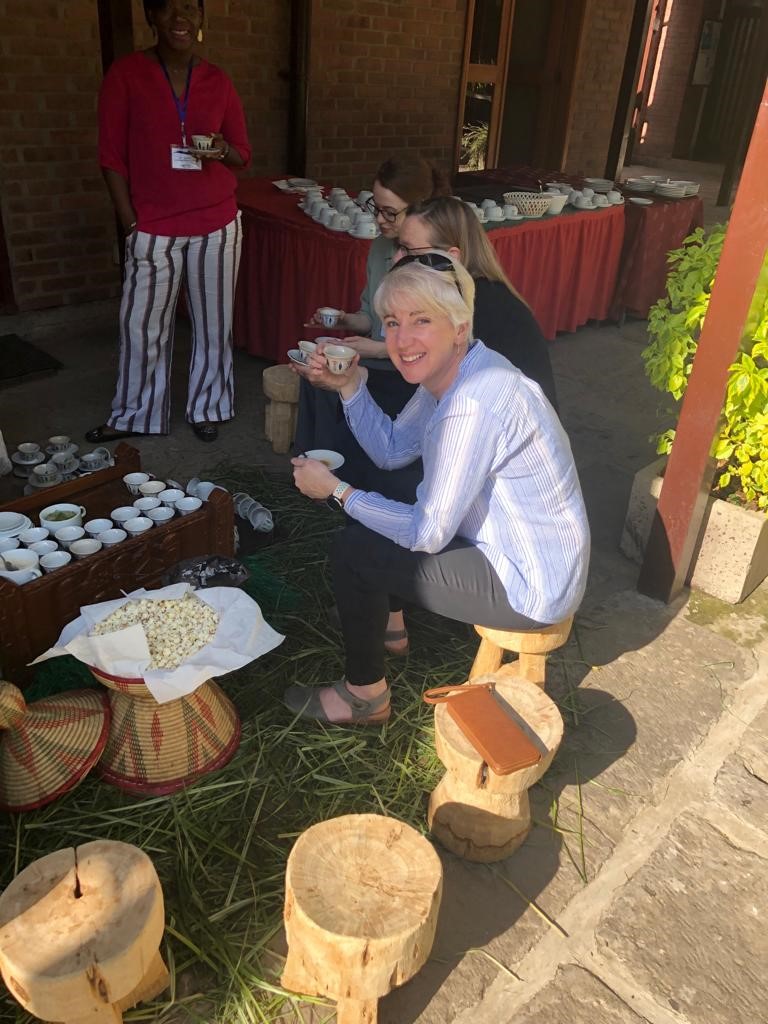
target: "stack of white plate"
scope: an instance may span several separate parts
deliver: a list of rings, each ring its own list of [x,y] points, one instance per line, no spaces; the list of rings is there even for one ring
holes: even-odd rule
[[[700,188],[700,183],[693,181],[678,181],[677,184],[681,184],[685,186],[685,197],[698,195]]]
[[[0,539],[12,538],[17,536],[32,525],[31,520],[25,515],[10,511],[0,511]]]
[[[686,183],[682,181],[671,181],[661,182],[655,182],[655,193],[665,198],[683,198],[686,193]]]
[[[598,178],[588,177],[584,179],[585,185],[590,188],[596,193],[602,193],[604,194],[614,189],[614,182],[611,180],[603,178]]]
[[[627,190],[638,193],[652,193],[655,188],[655,182],[649,178],[645,177],[639,178],[628,178],[624,184]]]

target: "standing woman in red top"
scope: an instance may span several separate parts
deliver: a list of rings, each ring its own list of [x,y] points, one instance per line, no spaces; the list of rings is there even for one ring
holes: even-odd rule
[[[99,442],[143,434],[168,434],[170,421],[170,381],[175,312],[181,281],[185,282],[192,325],[192,346],[186,418],[201,441],[214,441],[218,434],[217,424],[233,417],[232,309],[241,245],[240,215],[235,198],[236,179],[232,169],[247,166],[251,154],[240,100],[227,74],[195,53],[195,43],[202,40],[203,0],[144,0],[145,17],[157,36],[156,46],[114,61],[105,76],[99,99],[99,160],[116,213],[126,233],[125,272],[120,317],[120,351],[117,387],[109,419],[86,434],[88,441]],[[194,135],[212,136],[211,149],[201,154],[194,146]]]

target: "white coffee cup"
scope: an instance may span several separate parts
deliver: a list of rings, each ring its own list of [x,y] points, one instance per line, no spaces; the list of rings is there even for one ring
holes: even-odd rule
[[[58,550],[58,544],[53,540],[43,540],[30,545],[29,550],[35,552],[40,560],[44,555]]]
[[[495,200],[490,198],[482,199],[480,206],[487,211],[488,210],[494,207],[497,207],[497,204]]]
[[[332,207],[328,206],[321,210],[319,219],[322,224],[327,227],[331,224],[336,212]]]
[[[102,543],[99,539],[91,537],[78,540],[72,543],[69,550],[73,557],[78,560],[89,556],[99,551],[102,547]]]
[[[32,442],[24,442],[18,445],[17,450],[23,462],[32,462],[39,457],[40,445]]]
[[[80,465],[83,470],[87,472],[93,472],[105,468],[107,462],[101,454],[96,452],[90,452],[83,455],[80,460]]]
[[[139,494],[139,487],[150,480],[150,478],[148,474],[140,472],[128,473],[123,477],[123,481],[130,492],[135,496]]]
[[[94,537],[99,535],[107,530],[111,529],[113,525],[112,520],[107,518],[98,518],[85,522],[84,527],[87,534]]]
[[[498,205],[486,208],[486,214],[489,221],[502,221],[504,218],[504,212]]]
[[[41,557],[40,561],[40,565],[44,572],[47,573],[54,571],[63,567],[71,561],[72,557],[70,553],[66,551],[55,551]]]
[[[325,357],[330,371],[334,374],[343,374],[348,369],[355,354],[355,350],[347,346],[336,344],[329,344],[324,347],[323,354]]]
[[[55,535],[56,540],[64,549],[68,550],[72,543],[83,538],[85,534],[85,530],[79,526],[70,526],[58,531]]]
[[[22,585],[39,578],[42,574],[39,568],[32,568],[30,569],[4,571],[0,571],[0,577],[7,579],[17,585]]]
[[[160,496],[143,496],[136,499],[133,503],[134,508],[139,512],[143,514],[152,509],[156,508],[161,505],[161,500]],[[166,492],[160,492],[161,495]]]
[[[98,539],[101,541],[103,548],[111,547],[123,541],[127,538],[127,534],[125,530],[117,528],[113,528],[98,535]]]
[[[0,539],[0,554],[9,551],[14,550],[20,547],[20,542],[17,536],[12,538],[6,538]]]
[[[132,506],[122,506],[113,510],[110,514],[112,521],[121,527],[124,522],[132,518],[135,518],[137,514],[137,510]]]
[[[185,496],[185,492],[182,490],[173,488],[169,488],[159,493],[158,496],[162,504],[167,507],[173,508],[176,502]]]
[[[39,524],[50,531],[53,536],[61,529],[70,526],[81,526],[86,514],[85,509],[79,505],[61,502],[44,508],[39,515]],[[66,519],[52,519],[50,514],[56,514],[62,512],[69,513]]]
[[[193,134],[192,137],[193,147],[199,150],[209,150],[212,148],[213,140],[211,134]]]
[[[341,311],[332,307],[321,307],[318,311],[323,327],[332,328],[338,325],[341,316]],[[301,342],[299,346],[301,349]]]
[[[589,187],[583,187],[581,191],[583,196],[590,198],[595,195],[594,190]]]
[[[153,527],[154,523],[152,519],[143,516],[139,516],[128,520],[123,523],[123,528],[129,535],[134,536],[140,535]]]
[[[1,556],[5,564],[5,569],[9,571],[17,571],[37,568],[39,562],[39,558],[38,554],[30,549],[19,548],[14,550],[8,551]]]
[[[70,437],[63,435],[55,435],[48,438],[48,446],[54,451],[62,451],[66,449],[70,446]]]
[[[139,488],[140,493],[144,496],[151,497],[157,497],[162,491],[166,489],[166,484],[164,481],[156,480],[150,480],[141,484]]]
[[[606,195],[610,203],[616,204],[621,202],[622,197],[620,192],[616,190],[609,190]]]
[[[505,219],[510,219],[514,218],[518,216],[518,208],[513,204],[504,204],[503,211]]]
[[[317,346],[316,343],[304,340],[300,340],[298,344],[300,350],[304,355],[307,358],[316,351]]]
[[[202,501],[199,497],[186,496],[176,501],[175,506],[176,510],[183,516],[187,515],[198,510],[202,505]]]
[[[48,539],[50,532],[48,529],[41,527],[36,527],[24,531],[17,536],[20,542],[27,547],[30,547],[34,544]]]
[[[147,518],[151,519],[157,526],[168,522],[174,518],[175,514],[175,509],[162,505],[158,505],[158,507],[148,510],[146,513]]]
[[[360,217],[356,230],[359,235],[366,238],[374,238],[378,235],[378,230],[374,221],[365,221]]]
[[[348,230],[351,226],[351,218],[344,213],[338,212],[334,216],[332,222],[332,227],[337,230]]]

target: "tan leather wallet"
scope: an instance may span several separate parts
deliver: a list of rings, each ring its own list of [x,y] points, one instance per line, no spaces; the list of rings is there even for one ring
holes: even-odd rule
[[[497,698],[494,683],[469,684],[431,688],[422,697],[427,704],[448,703],[447,711],[493,772],[500,775],[508,774],[536,764],[541,760],[541,752],[519,725],[507,712]]]

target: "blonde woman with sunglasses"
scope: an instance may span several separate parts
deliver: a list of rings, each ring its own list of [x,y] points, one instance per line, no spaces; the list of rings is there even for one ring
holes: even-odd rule
[[[585,589],[589,550],[589,531],[579,483],[567,437],[542,390],[503,357],[475,339],[473,329],[474,281],[465,269],[446,253],[430,252],[404,257],[387,275],[374,296],[375,308],[383,323],[388,354],[399,374],[417,390],[395,421],[382,411],[369,393],[356,356],[347,374],[331,375],[320,351],[312,356],[308,370],[314,382],[338,391],[350,430],[377,466],[388,470],[422,459],[424,475],[413,503],[399,502],[349,484],[317,460],[293,459],[295,484],[306,497],[323,500],[348,516],[348,527],[336,534],[332,556],[333,584],[345,648],[345,675],[338,683],[317,687],[291,686],[283,699],[294,714],[326,723],[380,725],[390,717],[390,691],[385,672],[384,645],[391,595],[452,619],[504,630],[535,630],[566,618],[577,609]]]

